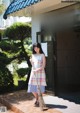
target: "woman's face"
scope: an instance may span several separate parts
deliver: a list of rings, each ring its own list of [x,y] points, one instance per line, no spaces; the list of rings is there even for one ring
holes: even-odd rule
[[[34,51],[37,53],[39,53],[40,49],[38,47],[34,47]]]

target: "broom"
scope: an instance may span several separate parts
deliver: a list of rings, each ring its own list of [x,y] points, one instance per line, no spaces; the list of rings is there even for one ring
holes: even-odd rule
[[[37,78],[36,78],[36,81],[37,81],[38,100],[39,99],[39,105],[42,112],[44,109],[47,109],[47,107],[46,106],[43,99],[43,96],[42,96],[41,89],[40,89],[40,85],[38,84],[38,81]],[[36,77],[36,76],[35,76]]]

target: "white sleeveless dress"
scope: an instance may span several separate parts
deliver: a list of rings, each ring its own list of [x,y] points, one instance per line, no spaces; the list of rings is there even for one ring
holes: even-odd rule
[[[35,72],[32,70],[39,68],[43,66],[43,57],[45,57],[44,54],[33,54],[32,57],[32,68],[29,81],[28,86],[28,92],[37,92],[37,82],[39,86],[40,84],[41,92],[45,92],[46,80],[46,76],[44,67],[42,70],[41,70],[37,72]]]

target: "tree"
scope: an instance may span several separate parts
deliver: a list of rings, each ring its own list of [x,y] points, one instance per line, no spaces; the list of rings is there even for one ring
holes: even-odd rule
[[[6,29],[5,31],[5,35],[10,39],[16,40],[20,40],[21,42],[21,49],[22,47],[21,55],[25,57],[29,66],[31,66],[31,64],[29,60],[29,57],[26,51],[25,52],[24,44],[24,40],[27,36],[27,38],[31,36],[31,25],[30,24],[22,23],[16,22],[18,23],[15,23],[11,26]]]
[[[0,5],[0,14],[2,14],[5,9],[5,7],[3,3],[1,4]],[[1,0],[0,1],[1,3]]]
[[[30,72],[31,64],[29,58],[31,57],[28,55],[28,51],[27,53],[24,47],[24,39],[27,38],[31,37],[31,25],[30,24],[22,23],[16,22],[18,23],[15,23],[11,26],[6,29],[4,33],[5,33],[5,37],[6,35],[9,39],[16,40],[20,40],[20,43],[17,43],[16,46],[18,45],[22,45],[20,46],[22,47],[18,46],[19,53],[18,55],[13,57],[12,60],[16,59],[17,57],[18,59],[25,58],[26,59],[29,69],[27,81],[26,81],[28,85],[29,75],[30,77]],[[19,48],[21,48],[21,52],[19,49]]]
[[[8,91],[9,89],[13,89],[13,77],[11,73],[8,69],[7,66],[11,61],[11,59],[9,59],[5,53],[1,51],[0,52],[0,93]]]

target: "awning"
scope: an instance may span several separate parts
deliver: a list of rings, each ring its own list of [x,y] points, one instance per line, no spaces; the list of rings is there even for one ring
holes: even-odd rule
[[[74,4],[77,2],[70,2],[66,3],[61,1],[63,0],[13,0],[13,1],[9,6],[4,14],[3,18],[6,19],[7,19],[8,14],[10,17],[10,15],[15,16],[31,16],[33,14],[39,14],[40,12],[40,14],[48,12],[54,10],[58,10],[56,9],[63,8]]]
[[[3,16],[4,19],[7,19],[7,16],[10,14],[20,10],[34,4],[42,0],[13,0],[6,10]]]

